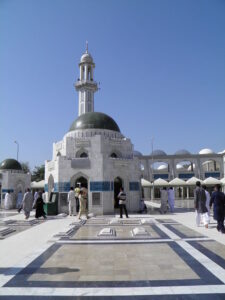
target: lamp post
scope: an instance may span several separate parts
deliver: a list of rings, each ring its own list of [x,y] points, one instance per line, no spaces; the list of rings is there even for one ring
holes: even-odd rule
[[[153,155],[153,148],[154,138],[152,138],[151,141],[152,155],[152,162],[151,166],[152,178],[153,182],[152,180],[152,201],[154,198],[154,181],[153,166],[154,162]]]
[[[17,145],[17,162],[19,158],[19,143],[16,141],[13,142]]]

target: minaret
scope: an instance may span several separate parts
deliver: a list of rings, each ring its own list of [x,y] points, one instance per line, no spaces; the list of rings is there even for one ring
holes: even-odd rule
[[[97,83],[94,80],[94,71],[95,65],[92,57],[88,51],[88,42],[86,42],[86,51],[81,57],[80,64],[79,62],[80,73],[80,77],[75,84],[76,91],[78,91],[79,103],[79,107],[78,114],[79,116],[88,112],[94,112],[94,94],[98,89]]]

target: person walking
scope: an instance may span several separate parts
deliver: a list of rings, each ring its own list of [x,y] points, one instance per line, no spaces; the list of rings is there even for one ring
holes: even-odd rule
[[[25,219],[28,219],[30,216],[30,212],[32,211],[33,205],[33,198],[32,193],[31,193],[29,188],[28,188],[26,193],[25,193],[23,198],[22,207],[24,211],[25,217]]]
[[[35,214],[35,218],[44,217],[42,218],[46,219],[46,214],[44,210],[44,202],[42,196],[42,192],[39,192],[38,194],[38,198],[36,200],[35,206],[36,210]]]
[[[79,199],[79,208],[78,219],[82,219],[80,218],[82,214],[86,215],[87,219],[88,219],[87,203],[87,195],[85,191],[84,190],[80,190]]]
[[[75,193],[76,207],[76,211],[78,214],[79,210],[79,200],[80,188],[77,184],[77,187],[75,189]]]
[[[9,189],[5,196],[4,203],[4,209],[9,210],[11,207],[12,209],[12,197],[11,192]]]
[[[22,205],[23,197],[23,196],[21,189],[18,193],[17,197],[16,206],[17,209],[20,209]]]
[[[42,192],[42,198],[44,203],[46,203],[46,195],[44,189]]]
[[[224,193],[219,190],[221,190],[221,186],[222,185],[218,184],[214,187],[214,191],[212,194],[210,202],[210,206],[211,208],[213,203],[213,205],[214,219],[217,220],[217,230],[222,233],[225,233],[224,221],[225,209],[225,197]]]
[[[164,188],[160,191],[161,204],[160,211],[161,214],[166,214],[167,210],[168,197],[168,193],[166,187],[162,187]]]
[[[168,191],[168,202],[171,214],[172,213],[174,212],[174,204],[175,196],[173,187],[170,187]]]
[[[123,209],[124,211],[127,219],[129,217],[128,214],[126,206],[126,193],[124,191],[123,187],[120,188],[120,193],[118,195],[119,202],[120,214],[120,218],[123,218]]]
[[[206,195],[205,191],[201,186],[201,185],[200,181],[197,181],[196,184],[196,188],[194,192],[194,199],[195,209],[197,213],[196,220],[197,227],[198,226],[200,226],[200,224],[202,221],[206,229],[207,227],[208,229],[208,219],[209,221],[208,215],[208,211],[206,207]]]
[[[73,187],[71,187],[67,197],[67,201],[69,205],[69,214],[70,216],[75,215],[75,203],[76,203],[74,190]]]
[[[208,213],[209,221],[210,219],[210,195],[208,191],[207,192],[207,188],[206,185],[204,185],[202,186],[205,191],[206,197],[206,206]]]

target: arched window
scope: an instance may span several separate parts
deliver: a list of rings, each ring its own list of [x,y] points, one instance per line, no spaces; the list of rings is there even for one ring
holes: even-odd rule
[[[112,158],[118,158],[117,154],[113,152],[110,156]]]
[[[80,158],[87,158],[88,156],[88,154],[84,152],[83,151],[80,155]]]

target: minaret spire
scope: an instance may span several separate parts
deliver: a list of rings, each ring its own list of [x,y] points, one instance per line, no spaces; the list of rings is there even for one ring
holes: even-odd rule
[[[90,112],[94,112],[94,94],[98,89],[97,81],[96,83],[94,80],[94,71],[95,65],[93,59],[91,55],[88,51],[88,41],[86,41],[86,49],[85,53],[81,56],[81,59],[79,64],[80,72],[80,76],[78,80],[75,84],[75,87],[78,92],[79,104],[79,116],[86,113]]]
[[[88,53],[88,41],[86,41],[86,53]]]

